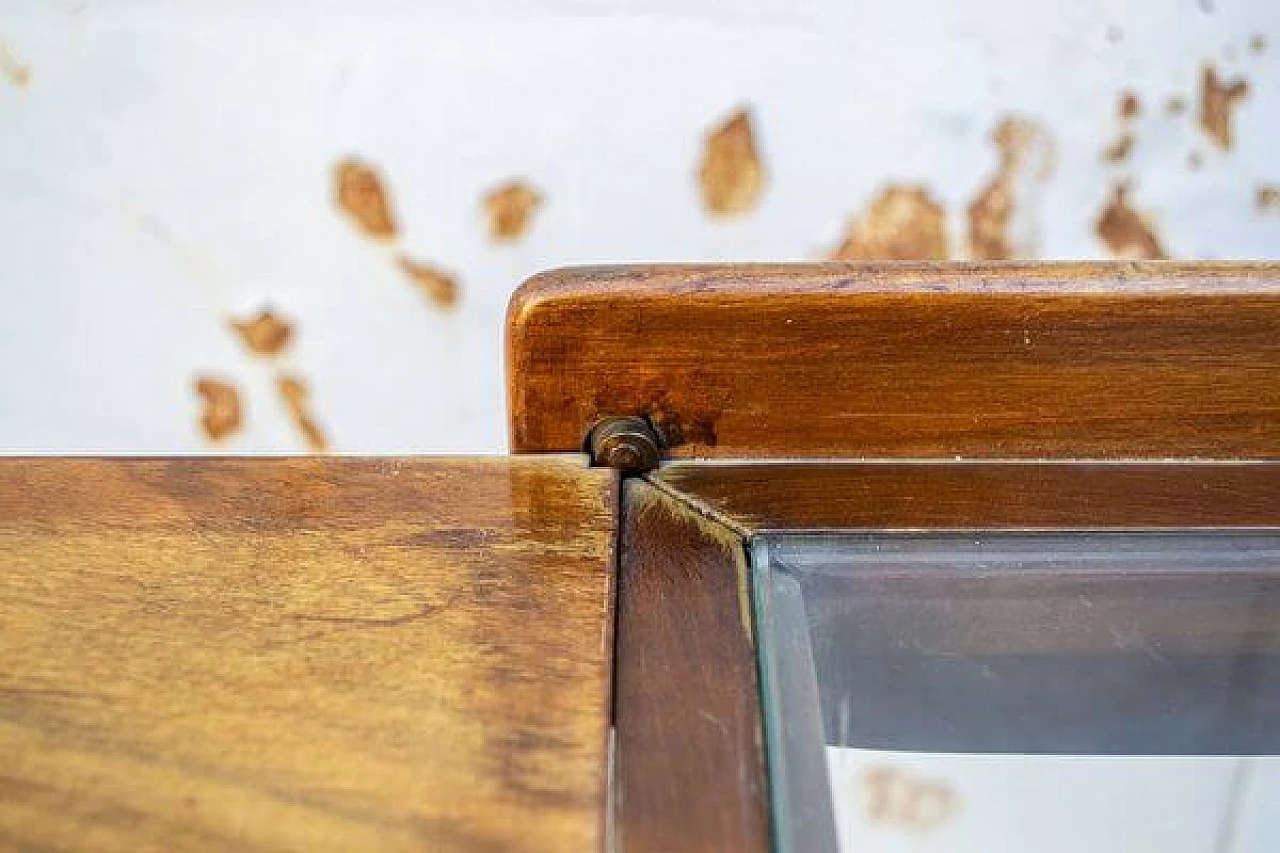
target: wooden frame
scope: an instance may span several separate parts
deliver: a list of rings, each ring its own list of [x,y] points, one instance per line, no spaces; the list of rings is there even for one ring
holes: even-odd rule
[[[626,482],[622,512],[615,659],[615,833],[621,849],[629,851],[761,851],[769,849],[769,827],[760,707],[747,588],[747,556],[739,537],[650,483],[635,479]]]
[[[3,612],[13,622],[3,699],[15,717],[6,742],[21,759],[20,796],[0,812],[0,828],[21,840],[65,841],[91,829],[106,850],[251,834],[268,847],[320,832],[337,846],[397,840],[466,849],[498,844],[595,849],[604,843],[606,724],[614,726],[613,832],[625,850],[767,850],[772,834],[754,620],[747,583],[748,549],[765,532],[787,530],[1280,528],[1280,463],[858,462],[673,464],[619,483],[616,472],[586,468],[582,458],[505,460],[7,460],[0,468],[0,552],[8,561]],[[317,745],[365,770],[344,783],[361,787],[364,806],[352,812],[346,790],[323,788],[329,764],[308,762]],[[453,802],[465,773],[493,781],[487,798]],[[225,820],[244,804],[264,819],[231,827]],[[244,723],[262,740],[254,750],[239,749]],[[102,822],[127,805],[128,822]]]
[[[769,848],[754,644],[744,556],[761,535],[783,531],[1280,529],[1280,377],[1280,263],[923,264],[604,267],[560,270],[536,276],[516,292],[508,314],[508,381],[512,450],[522,453],[582,450],[593,426],[611,419],[642,417],[661,456],[673,461],[624,487],[616,660],[616,831],[628,850]],[[629,459],[650,457],[643,443]],[[1239,615],[1227,605],[1214,618]]]
[[[1027,264],[748,265],[590,268],[554,271],[532,278],[513,297],[508,318],[508,380],[512,450],[523,453],[581,451],[587,431],[601,416],[643,415],[653,423],[669,457],[966,458],[1280,458],[1280,264],[1073,263]]]
[[[819,461],[781,463],[671,463],[650,476],[664,488],[748,538],[775,531],[874,530],[1179,530],[1191,528],[1267,528],[1280,526],[1280,462],[1155,463],[1151,462],[883,462]]]
[[[813,461],[802,463],[673,463],[624,484],[615,681],[615,830],[625,850],[769,850],[772,826],[760,736],[764,726],[758,683],[753,609],[746,591],[748,555],[759,537],[782,532],[863,531],[1280,531],[1280,463],[874,462]],[[1224,621],[1215,643],[1238,635],[1270,653],[1276,638],[1255,636],[1264,614],[1229,601],[1195,609],[1195,616]],[[1038,631],[1013,619],[1007,641],[1034,642]],[[1094,618],[1101,650],[1113,641],[1105,625],[1109,611],[1099,607]]]

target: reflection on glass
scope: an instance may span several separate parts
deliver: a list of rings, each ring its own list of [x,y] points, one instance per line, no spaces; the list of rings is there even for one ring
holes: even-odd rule
[[[1209,853],[1280,851],[1280,752],[1280,533],[1185,533],[776,535],[755,546],[753,573],[775,826],[783,850],[962,851],[1152,850]]]

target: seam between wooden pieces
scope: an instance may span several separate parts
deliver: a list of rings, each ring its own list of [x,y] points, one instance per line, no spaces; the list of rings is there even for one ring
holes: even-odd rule
[[[746,526],[736,519],[699,497],[679,489],[656,476],[657,471],[644,474],[643,479],[664,495],[705,518],[729,529],[741,538],[744,551],[748,551],[751,543],[760,531]]]

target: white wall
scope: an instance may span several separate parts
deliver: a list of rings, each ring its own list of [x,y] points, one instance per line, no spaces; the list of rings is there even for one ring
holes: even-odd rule
[[[573,262],[813,258],[835,243],[847,217],[864,207],[886,180],[923,181],[947,207],[958,252],[965,208],[996,167],[990,128],[1010,112],[1035,117],[1054,137],[1058,165],[1034,212],[1041,258],[1102,258],[1092,225],[1115,177],[1132,172],[1135,196],[1175,258],[1280,257],[1280,215],[1254,212],[1255,184],[1280,182],[1280,5],[1273,0],[1076,0],[1070,3],[969,0],[965,2],[510,0],[471,1],[0,0],[0,37],[10,65],[30,68],[26,87],[0,72],[0,452],[297,452],[304,448],[270,387],[275,364],[248,356],[227,327],[226,315],[270,303],[297,320],[300,336],[287,364],[312,382],[316,414],[339,452],[501,451],[505,446],[501,327],[506,298],[520,280],[541,268]],[[363,238],[331,204],[332,166],[349,154],[367,159],[386,174],[408,251],[459,273],[463,300],[453,312],[433,308],[395,270],[388,251]],[[740,102],[753,107],[770,183],[755,214],[729,223],[709,221],[700,209],[693,175],[706,129]],[[1204,61],[1248,78],[1252,91],[1236,113],[1234,151],[1216,152],[1193,121],[1199,70]],[[548,200],[522,243],[497,248],[486,241],[479,199],[493,184],[518,175],[538,185]],[[245,391],[246,429],[217,448],[200,436],[193,378],[208,372],[231,378]],[[1106,167],[1098,152],[1117,136],[1116,100],[1125,88],[1140,94],[1144,106],[1132,168]],[[1162,102],[1177,93],[1193,104],[1188,116],[1168,117]],[[1247,49],[1255,33],[1272,42],[1261,56]],[[1186,167],[1191,151],[1203,152],[1202,169]]]
[[[1272,853],[1280,843],[1274,806],[1280,787],[1280,760],[1274,757],[958,754],[892,752],[827,747],[840,850],[885,853],[984,853],[988,851],[1035,851],[1039,853],[1074,853],[1085,851],[1158,851],[1162,853]]]

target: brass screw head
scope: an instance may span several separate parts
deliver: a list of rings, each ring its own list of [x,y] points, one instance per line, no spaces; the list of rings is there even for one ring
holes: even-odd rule
[[[592,428],[589,439],[592,461],[597,466],[616,468],[628,472],[643,472],[656,468],[661,458],[661,445],[652,427],[645,418],[633,416],[621,416],[602,419]]]

